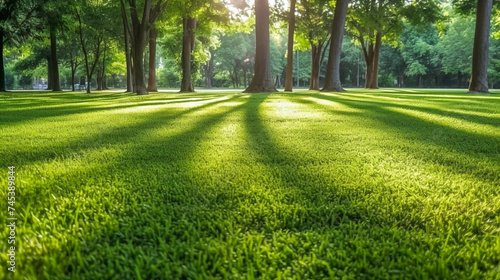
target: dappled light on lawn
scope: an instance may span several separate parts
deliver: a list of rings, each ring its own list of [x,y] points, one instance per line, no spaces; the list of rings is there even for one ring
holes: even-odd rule
[[[63,93],[43,96],[37,93],[0,94],[0,105],[9,112],[0,115],[0,129],[5,143],[0,148],[2,166],[15,165],[18,171],[22,226],[18,234],[23,240],[19,254],[19,269],[29,278],[101,279],[139,275],[144,279],[222,278],[227,279],[297,277],[312,279],[331,277],[386,279],[398,274],[402,278],[468,278],[474,270],[479,279],[494,279],[499,260],[500,200],[500,100],[497,95],[473,96],[454,91],[362,90],[349,89],[346,93],[305,92],[262,94],[220,93],[213,91],[191,94],[165,93],[143,96],[116,93],[91,95]],[[0,261],[6,261],[6,255],[0,255]]]

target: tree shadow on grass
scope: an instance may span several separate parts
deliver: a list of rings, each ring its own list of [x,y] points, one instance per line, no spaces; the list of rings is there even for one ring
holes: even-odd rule
[[[77,221],[87,227],[79,234],[79,245],[64,250],[66,258],[54,261],[62,267],[65,278],[103,279],[117,277],[132,277],[183,279],[210,278],[230,278],[235,275],[260,275],[269,266],[284,271],[292,265],[295,269],[310,256],[322,261],[311,266],[304,264],[309,274],[300,274],[305,278],[327,276],[330,268],[349,272],[348,276],[381,277],[389,278],[388,272],[375,266],[383,264],[417,278],[413,267],[406,266],[424,253],[412,255],[409,249],[422,248],[422,236],[403,228],[402,234],[396,227],[401,227],[389,214],[370,211],[383,209],[379,204],[371,209],[364,202],[371,193],[365,191],[371,186],[343,186],[342,181],[362,176],[363,170],[350,169],[351,177],[328,179],[319,168],[309,166],[313,159],[287,147],[274,131],[276,119],[265,119],[263,111],[269,95],[254,94],[246,101],[211,114],[202,114],[188,129],[165,138],[146,139],[157,129],[188,113],[239,100],[235,97],[203,105],[174,116],[164,114],[165,110],[151,114],[147,120],[127,127],[120,131],[104,132],[102,137],[132,140],[133,145],[112,161],[100,163],[89,169],[97,170],[99,175],[107,172],[115,174],[115,178],[132,177],[108,193],[119,197],[118,207],[104,210],[105,214],[116,220],[112,225],[102,225],[94,212],[108,205],[94,205],[82,211]],[[196,149],[207,134],[225,118],[241,111],[248,149],[248,156],[256,166],[244,187],[256,187],[264,190],[252,195],[251,190],[238,196],[214,197],[204,188],[205,180],[198,181],[199,177],[212,175],[195,170],[192,162]],[[393,125],[386,109],[378,111],[376,105],[367,108],[356,103],[348,105],[360,109],[347,116],[372,118],[383,126]],[[49,263],[39,263],[37,267],[39,273],[55,268]],[[424,255],[432,261],[437,259],[436,249],[431,249]],[[108,185],[101,182],[98,186],[88,186],[92,189],[107,189]],[[432,274],[432,267],[419,276],[447,274]],[[67,176],[80,177],[77,170]],[[310,100],[302,100],[309,106],[314,106]],[[397,129],[404,129],[403,124],[396,123]],[[76,150],[83,152],[87,149],[76,146]],[[306,241],[297,243],[297,235]],[[363,259],[365,267],[356,266]],[[73,191],[68,191],[64,196],[71,197]],[[103,142],[97,142],[96,148],[102,147]],[[85,140],[96,140],[94,135]],[[238,208],[245,203],[248,208]],[[103,201],[97,192],[98,201]],[[322,251],[318,247],[329,248]]]
[[[295,151],[290,150],[278,143],[279,135],[273,135],[266,124],[269,121],[262,118],[262,106],[268,95],[253,94],[245,107],[245,113],[244,120],[247,133],[249,147],[259,163],[263,165],[268,174],[263,174],[259,176],[270,176],[277,185],[268,185],[269,189],[277,188],[277,199],[282,199],[281,203],[288,205],[290,211],[285,211],[281,213],[273,213],[281,222],[274,228],[267,225],[265,219],[257,220],[251,220],[247,226],[258,231],[264,229],[301,231],[322,231],[336,226],[343,222],[362,220],[362,212],[352,208],[348,211],[345,210],[350,208],[348,201],[350,200],[347,194],[338,191],[339,186],[333,185],[312,164],[314,159],[306,155],[300,155]]]
[[[82,114],[139,107],[144,106],[159,106],[169,104],[174,104],[188,102],[192,102],[195,97],[201,101],[214,99],[220,96],[215,95],[205,96],[184,95],[180,96],[171,96],[161,102],[155,103],[149,103],[152,101],[135,96],[121,95],[111,98],[98,98],[90,97],[83,100],[78,96],[66,100],[62,103],[52,100],[38,100],[37,102],[20,105],[15,103],[11,106],[2,106],[6,109],[0,111],[0,123],[7,126],[12,126],[34,120],[47,119],[63,116],[69,116],[75,114]],[[118,99],[123,99],[125,103],[116,105]],[[97,106],[96,102],[105,102]],[[9,107],[15,108],[15,110],[8,110]]]
[[[319,94],[313,96],[314,98],[338,103],[360,111],[360,112],[353,114],[379,124],[381,129],[386,132],[389,127],[397,138],[405,139],[409,142],[418,142],[420,149],[430,149],[434,147],[444,149],[442,153],[431,153],[420,150],[411,151],[413,156],[445,166],[450,172],[458,174],[470,174],[481,180],[498,183],[498,170],[500,170],[500,139],[496,137],[468,132],[448,126],[444,126],[428,120],[392,110],[390,108],[399,108],[425,112],[438,115],[447,113],[439,110],[433,110],[419,106],[383,102],[369,99],[363,100],[354,100],[347,94],[341,94],[337,97]],[[289,101],[298,102],[319,108],[334,115],[340,113],[334,109],[299,97],[299,101],[289,97]],[[470,121],[484,122],[489,125],[496,125],[495,118],[487,122],[482,118],[477,118],[462,117]],[[483,161],[488,158],[489,164],[478,166],[477,162]],[[466,157],[455,157],[453,154],[458,154]],[[447,156],[447,151],[451,151],[452,155]],[[473,163],[465,158],[474,159]]]
[[[148,118],[143,117],[141,121],[111,130],[101,131],[96,134],[92,134],[81,138],[71,139],[71,141],[54,141],[43,147],[23,147],[23,150],[6,150],[1,160],[7,164],[15,164],[19,166],[26,166],[37,162],[41,163],[56,159],[69,158],[74,155],[80,154],[88,150],[99,149],[110,145],[125,144],[129,143],[135,137],[144,133],[144,132],[154,128],[164,126],[187,115],[239,98],[240,97],[236,95],[225,99],[213,99],[200,105],[178,112],[173,112],[168,108],[162,109],[152,114],[147,115]]]
[[[84,170],[75,170],[61,176],[72,178],[78,180],[92,180],[91,176],[104,176],[103,180],[97,179],[98,185],[64,186],[64,182],[54,182],[53,189],[65,188],[61,191],[47,192],[38,203],[47,203],[46,198],[55,195],[55,197],[73,197],[79,204],[83,198],[87,204],[94,200],[101,201],[103,194],[113,195],[119,205],[74,205],[74,211],[80,212],[75,220],[66,220],[69,224],[61,226],[70,229],[74,224],[87,225],[92,224],[105,226],[86,226],[85,231],[73,233],[81,239],[81,244],[72,243],[63,248],[66,258],[49,264],[40,259],[32,258],[30,262],[40,275],[59,269],[56,264],[66,265],[66,275],[78,278],[85,271],[92,274],[90,267],[97,264],[92,261],[100,258],[104,255],[111,259],[117,257],[114,249],[129,245],[139,250],[150,248],[149,253],[155,258],[162,258],[162,252],[153,249],[161,244],[165,245],[168,240],[185,240],[197,237],[193,227],[205,213],[210,213],[206,206],[206,199],[203,191],[193,186],[187,165],[195,148],[203,136],[223,118],[239,110],[242,104],[228,106],[195,122],[193,126],[180,133],[154,143],[143,143],[144,137],[157,129],[165,126],[177,119],[204,109],[209,109],[226,102],[237,101],[240,96],[233,97],[192,108],[174,116],[165,117],[163,111],[151,115],[147,121],[127,127],[124,131],[103,133],[107,137],[127,138],[134,143],[120,157],[108,162],[101,162]],[[119,270],[121,266],[114,266],[120,263],[133,271],[137,259],[132,254],[109,266]],[[116,194],[117,189],[110,191],[107,186],[115,180],[121,180],[121,192]],[[101,207],[107,207],[106,216],[109,222],[102,221],[97,214],[101,211]],[[33,201],[35,197],[23,196],[28,201]],[[123,178],[132,174],[136,175],[132,179]],[[39,218],[46,213],[35,213]],[[31,222],[33,214],[27,219],[27,223]],[[167,235],[157,232],[165,229]],[[168,229],[169,224],[179,226]],[[190,231],[191,236],[186,236],[186,230]],[[111,277],[92,275],[87,277]],[[32,208],[41,208],[34,203]],[[84,195],[90,195],[88,202]],[[132,271],[126,270],[127,275]]]
[[[500,126],[500,118],[481,116],[476,113],[488,114],[499,113],[498,108],[493,111],[494,103],[490,102],[492,108],[488,108],[485,104],[489,100],[481,99],[478,100],[469,98],[467,99],[458,99],[455,97],[442,97],[439,102],[435,101],[434,98],[424,98],[419,96],[411,98],[408,97],[395,99],[391,96],[380,96],[366,95],[360,96],[358,95],[354,96],[347,93],[337,93],[337,95],[348,101],[369,101],[373,104],[378,104],[385,107],[392,108],[401,108],[410,109],[432,114],[449,117],[475,123],[479,124],[498,125]],[[326,98],[333,97],[332,95],[318,94],[318,95]],[[464,108],[457,111],[449,107],[459,107],[459,106]],[[430,104],[439,104],[440,109],[433,106],[426,106]],[[392,103],[386,101],[388,97],[395,101]],[[408,104],[407,101],[412,101],[412,103],[416,103],[416,105]],[[496,102],[496,106],[500,106],[500,102]],[[413,102],[416,98],[419,102]]]

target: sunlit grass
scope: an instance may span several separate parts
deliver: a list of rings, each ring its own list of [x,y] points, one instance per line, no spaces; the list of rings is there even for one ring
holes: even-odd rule
[[[350,90],[344,93],[305,92],[248,95],[235,92],[211,92],[193,94],[161,93],[144,96],[111,92],[89,94],[77,93],[8,93],[0,95],[1,170],[0,175],[2,209],[6,209],[7,166],[15,165],[18,185],[16,207],[19,224],[15,275],[9,275],[6,269],[0,270],[0,278],[31,279],[426,279],[500,279],[500,95],[471,95],[453,90],[382,89],[378,90]],[[7,238],[0,243],[0,261],[6,264]],[[6,221],[6,211],[0,211],[0,219]],[[1,235],[8,236],[7,228],[2,226]]]

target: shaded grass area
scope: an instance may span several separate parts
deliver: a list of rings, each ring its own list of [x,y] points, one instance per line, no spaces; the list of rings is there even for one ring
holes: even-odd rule
[[[342,94],[309,92],[246,95],[238,93],[158,94],[142,97],[119,93],[82,94],[60,93],[9,93],[0,95],[1,166],[5,169],[0,184],[6,186],[7,166],[15,165],[18,183],[16,205],[19,222],[16,257],[17,274],[10,275],[2,268],[0,278],[31,279],[466,279],[500,279],[500,95],[464,95],[456,91],[387,89],[376,91],[351,90]],[[6,209],[6,191],[0,195],[2,208]],[[1,252],[7,252],[7,241],[0,243]],[[0,262],[6,263],[6,253],[1,253]],[[7,211],[0,211],[0,219],[5,220]],[[4,226],[0,231],[2,236],[9,234]]]

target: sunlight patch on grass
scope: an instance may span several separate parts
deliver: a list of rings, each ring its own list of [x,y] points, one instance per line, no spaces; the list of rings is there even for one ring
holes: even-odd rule
[[[338,111],[356,113],[362,113],[363,111],[364,110],[357,109],[350,107],[344,105],[330,100],[320,99],[313,97],[307,97],[302,99],[314,102],[321,105],[328,106],[334,110]]]
[[[500,260],[500,169],[498,121],[499,100],[467,95],[459,91],[417,90],[413,93],[395,88],[391,93],[380,90],[350,90],[346,93],[303,92],[266,94],[218,93],[214,91],[193,94],[163,93],[140,97],[128,94],[14,93],[0,94],[0,106],[14,110],[0,116],[2,166],[16,165],[20,199],[16,204],[19,215],[19,275],[31,279],[102,279],[140,277],[144,279],[288,279],[359,278],[382,279],[400,278],[417,279],[497,279]],[[0,185],[6,185],[6,176],[0,176]],[[0,251],[6,251],[6,243],[0,243]],[[0,254],[0,262],[6,262],[6,254]],[[8,229],[3,227],[0,234],[7,236]],[[125,109],[131,110],[124,114],[114,112]],[[5,212],[0,212],[0,219],[5,219]],[[0,270],[0,278],[7,276]]]
[[[497,126],[484,124],[479,124],[469,121],[465,120],[461,120],[443,115],[432,114],[415,110],[400,108],[386,108],[389,110],[396,112],[419,118],[423,120],[451,128],[460,130],[469,133],[473,133],[478,135],[482,135],[494,137],[498,137],[498,141],[500,145],[500,121]]]

